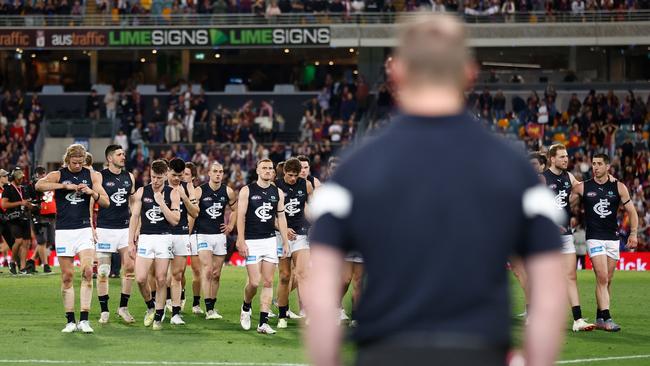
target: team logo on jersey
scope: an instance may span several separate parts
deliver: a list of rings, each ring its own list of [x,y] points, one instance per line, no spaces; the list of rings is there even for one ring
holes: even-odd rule
[[[613,197],[615,196],[614,192],[612,191],[608,191],[607,194],[608,196]]]
[[[151,225],[161,221],[165,219],[164,218],[161,214],[162,212],[159,206],[153,206],[153,208],[146,211],[145,215],[148,220],[150,220]]]
[[[127,193],[126,189],[122,188],[119,188],[117,192],[116,192],[110,196],[111,201],[114,202],[116,207],[119,207],[123,204],[127,202],[125,196]]]
[[[143,202],[147,203],[151,203],[155,201],[154,200],[150,198],[146,197],[144,199],[143,197]]]
[[[259,218],[261,222],[265,222],[272,218],[273,216],[268,212],[272,210],[272,208],[273,208],[271,203],[265,202],[262,206],[258,207],[255,211],[255,215]]]
[[[298,196],[303,196],[304,194],[305,193],[301,190],[298,190],[297,193]]]
[[[565,189],[558,192],[558,193],[555,197],[555,202],[558,208],[561,209],[567,206],[566,198],[568,195]]]
[[[69,180],[66,180],[60,183],[64,184],[62,185],[71,184],[73,183]]]
[[[607,199],[600,199],[599,203],[595,204],[593,208],[594,212],[600,216],[600,218],[605,218],[611,214],[612,214],[612,211],[608,210],[610,203]]]
[[[588,197],[596,197],[597,195],[597,193],[595,192],[589,192],[585,195]]]
[[[262,199],[262,197],[258,195],[255,195],[251,197],[251,200],[258,200]]]
[[[70,202],[71,205],[76,205],[79,203],[85,202],[84,201],[84,199],[76,192],[70,192],[72,193],[68,193],[65,197],[66,200]]]
[[[296,198],[292,198],[285,206],[286,213],[290,216],[294,216],[300,212],[301,212],[300,208],[298,207],[300,204],[299,200]]]
[[[548,187],[553,190],[557,188],[557,185],[555,184],[550,184]]]
[[[210,219],[215,219],[220,216],[222,215],[222,211],[223,205],[220,203],[213,203],[206,211],[206,213],[212,218]]]
[[[115,186],[115,182],[109,181],[105,183],[106,187],[113,187]]]

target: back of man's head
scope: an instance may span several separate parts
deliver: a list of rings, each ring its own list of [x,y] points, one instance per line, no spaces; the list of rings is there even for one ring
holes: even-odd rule
[[[473,62],[471,53],[466,44],[464,25],[453,16],[436,14],[421,14],[401,24],[399,35],[399,45],[395,51],[395,60],[399,66],[401,83],[405,86],[414,87],[451,87],[463,91],[468,82],[468,71]]]

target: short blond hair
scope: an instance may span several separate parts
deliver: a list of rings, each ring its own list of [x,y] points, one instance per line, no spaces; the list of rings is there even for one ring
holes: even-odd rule
[[[77,158],[82,158],[86,159],[86,150],[84,146],[80,144],[72,144],[67,148],[65,153],[63,157],[63,162],[67,165],[69,165],[70,161],[70,159],[74,157]]]
[[[414,17],[402,18],[401,24],[399,28],[399,44],[394,55],[405,65],[407,81],[410,85],[416,86],[444,84],[462,88],[466,85],[466,68],[473,60],[472,54],[466,43],[466,33],[464,25],[454,16],[448,15],[422,13]]]

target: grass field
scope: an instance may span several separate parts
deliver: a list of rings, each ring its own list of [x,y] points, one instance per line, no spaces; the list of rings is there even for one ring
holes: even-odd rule
[[[95,330],[93,336],[76,333],[64,335],[59,332],[65,322],[60,297],[59,276],[55,274],[18,277],[9,276],[4,268],[0,280],[0,364],[40,365],[45,363],[58,364],[87,364],[151,365],[156,364],[181,365],[212,365],[303,364],[306,360],[300,339],[299,324],[290,322],[289,328],[271,336],[258,335],[254,330],[244,332],[239,325],[239,311],[246,272],[241,268],[228,267],[224,269],[217,307],[224,320],[207,321],[188,312],[191,307],[186,305],[186,326],[173,327],[166,322],[162,332],[154,332],[141,324],[145,306],[137,290],[131,298],[130,309],[139,322],[131,326],[120,323],[114,313],[119,301],[119,280],[111,280],[111,323],[103,326],[97,323],[99,308],[97,300],[93,299],[91,323]],[[565,361],[621,356],[650,355],[650,319],[647,315],[650,298],[650,273],[621,272],[616,275],[613,293],[612,315],[624,330],[615,334],[600,332],[568,334],[561,359]],[[584,315],[592,320],[595,309],[593,273],[584,271],[579,276]],[[624,365],[650,365],[650,357],[644,358],[578,362],[571,364]],[[513,313],[519,313],[523,307],[521,291],[513,285],[514,302]],[[519,342],[522,329],[522,321],[513,316],[515,343]],[[347,361],[353,358],[353,349],[349,345],[345,351]],[[258,303],[254,301],[253,314],[257,320]],[[188,279],[187,295],[191,300],[191,287]],[[270,323],[275,327],[275,318]]]

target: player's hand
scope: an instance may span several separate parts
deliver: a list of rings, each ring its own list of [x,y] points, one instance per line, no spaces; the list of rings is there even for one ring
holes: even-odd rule
[[[245,259],[248,257],[248,248],[244,240],[237,240],[236,245],[236,247],[241,257]]]
[[[137,248],[137,244],[134,243],[134,244],[129,245],[128,253],[130,258],[134,260],[135,260]]]
[[[164,197],[162,193],[160,192],[154,192],[154,199],[155,201],[158,206],[162,206],[164,203]]]
[[[174,188],[178,193],[181,199],[184,200],[188,200],[188,197],[185,191],[185,190],[182,185],[180,185]]]
[[[83,193],[87,195],[93,195],[94,193],[94,191],[85,184],[81,184],[79,185],[78,186],[78,191]]]
[[[627,245],[625,246],[629,249],[636,249],[638,244],[638,239],[636,234],[630,234],[628,238]]]
[[[33,207],[33,206],[31,202],[27,200],[23,200],[21,203],[21,207],[22,206],[26,208],[31,210]]]
[[[289,246],[287,242],[283,242],[283,251],[282,256],[283,258],[287,258],[288,257],[290,253]]]
[[[79,189],[77,185],[73,184],[64,184],[63,187],[63,189],[68,190],[77,191]]]
[[[223,234],[228,235],[233,231],[234,227],[230,225],[222,224],[221,223],[220,229]]]
[[[292,241],[296,240],[297,236],[297,234],[293,229],[289,228],[287,232],[288,239]]]

